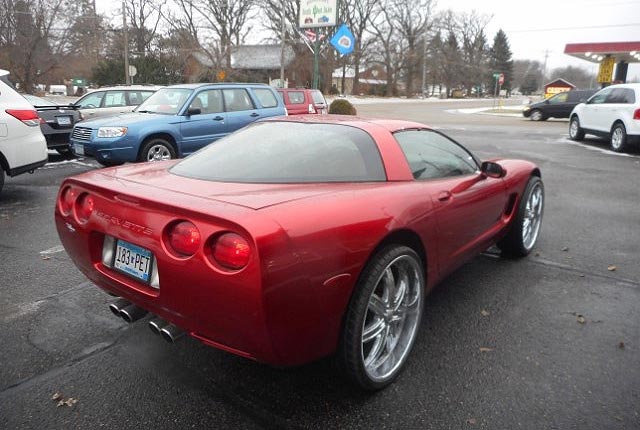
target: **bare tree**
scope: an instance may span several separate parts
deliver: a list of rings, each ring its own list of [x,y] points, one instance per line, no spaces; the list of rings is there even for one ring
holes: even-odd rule
[[[355,40],[354,52],[350,55],[354,70],[353,87],[352,91],[355,95],[359,93],[359,78],[361,62],[369,45],[375,41],[372,37],[364,38],[370,26],[373,16],[376,11],[376,6],[381,2],[378,0],[353,0],[347,2],[345,1],[341,3],[342,9],[340,14],[354,36]]]
[[[406,93],[410,98],[414,93],[414,86],[416,77],[421,69],[425,43],[434,23],[433,8],[435,4],[435,0],[416,0],[409,2],[405,0],[390,0],[391,18],[395,23],[395,27],[399,36],[406,42],[406,49],[402,64],[406,86]]]
[[[143,56],[150,50],[152,41],[158,33],[158,26],[162,17],[161,12],[165,2],[164,0],[126,0],[125,2],[128,19],[128,23],[131,27],[132,38],[134,43],[135,48],[134,53]]]
[[[402,40],[399,36],[396,26],[396,22],[392,19],[391,12],[386,2],[380,2],[377,7],[375,18],[370,21],[372,30],[374,36],[375,50],[379,53],[380,61],[384,66],[387,81],[385,95],[388,96],[397,95],[397,75],[403,52]]]
[[[5,66],[11,70],[14,78],[24,91],[33,91],[35,84],[39,82],[45,82],[59,66],[57,54],[63,54],[66,46],[66,40],[70,26],[70,21],[74,19],[74,8],[67,2],[63,0],[2,0],[0,10],[0,46],[1,50],[0,59]]]

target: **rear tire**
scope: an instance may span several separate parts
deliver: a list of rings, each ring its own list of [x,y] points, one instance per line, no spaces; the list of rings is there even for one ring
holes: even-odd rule
[[[398,245],[390,245],[377,252],[366,266],[356,286],[348,307],[336,357],[339,365],[348,378],[364,389],[373,390],[381,389],[391,383],[401,371],[412,348],[419,329],[423,307],[425,287],[424,267],[422,261],[413,249]]]
[[[536,176],[532,176],[529,180],[520,201],[509,231],[505,237],[496,244],[502,251],[503,255],[510,257],[523,257],[529,254],[537,241],[542,221],[544,209],[544,188],[542,180]]]
[[[627,148],[627,144],[628,140],[625,127],[622,123],[616,123],[611,131],[610,140],[610,146],[613,151],[618,152],[626,152]]]
[[[138,160],[142,162],[149,161],[162,161],[176,158],[176,153],[172,145],[166,139],[160,138],[152,138],[145,143],[140,153]]]
[[[584,130],[580,126],[580,122],[578,116],[574,116],[570,119],[569,134],[570,139],[576,141],[580,141],[584,140],[585,134]]]

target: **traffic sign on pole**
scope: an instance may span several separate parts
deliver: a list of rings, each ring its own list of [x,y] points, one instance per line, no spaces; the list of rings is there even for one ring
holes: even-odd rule
[[[499,85],[503,85],[504,83],[504,74],[502,73],[501,72],[498,76],[498,81]]]

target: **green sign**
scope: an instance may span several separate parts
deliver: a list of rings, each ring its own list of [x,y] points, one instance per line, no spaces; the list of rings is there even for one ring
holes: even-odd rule
[[[501,73],[493,73],[493,77],[494,79],[498,79],[500,77]]]
[[[86,79],[82,78],[73,78],[72,81],[73,85],[82,87],[87,86],[87,82]]]

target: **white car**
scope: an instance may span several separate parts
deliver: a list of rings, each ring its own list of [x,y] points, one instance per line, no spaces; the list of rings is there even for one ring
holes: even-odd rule
[[[142,85],[133,85],[131,86],[123,86],[107,87],[94,90],[86,94],[74,103],[80,111],[84,119],[88,119],[107,116],[129,113],[162,86]]]
[[[48,159],[46,140],[41,131],[40,124],[41,120],[33,106],[23,97],[15,91],[7,78],[8,71],[0,69],[0,192],[3,186],[5,174],[11,177],[28,172],[32,173],[35,169],[44,165]]]
[[[633,144],[640,143],[640,83],[633,84],[620,84],[608,86],[595,94],[585,103],[577,104],[570,115],[569,135],[572,140],[582,141],[587,133],[609,139],[611,150],[618,152],[624,152]]]

